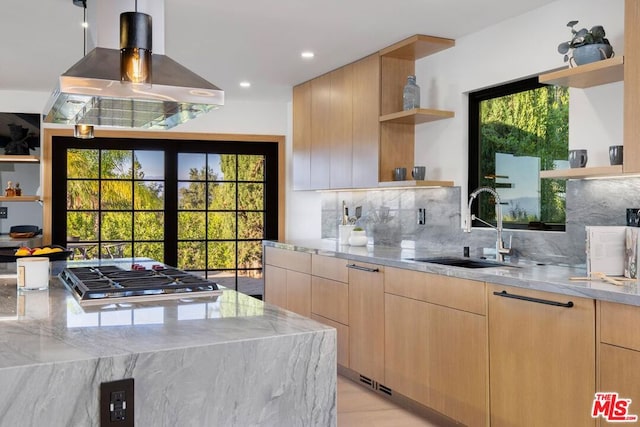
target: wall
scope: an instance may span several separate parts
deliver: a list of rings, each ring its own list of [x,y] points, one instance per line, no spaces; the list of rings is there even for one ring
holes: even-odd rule
[[[459,225],[461,220],[460,187],[336,192],[322,193],[322,238],[336,238],[341,216],[343,200],[347,205],[351,216],[357,206],[362,206],[362,216],[356,223],[367,231],[370,244],[445,252],[455,255],[462,255],[464,246],[469,246],[471,256],[489,256],[485,249],[494,250],[496,241],[496,232],[492,229],[474,228],[471,233],[464,233]],[[626,208],[636,208],[640,206],[640,177],[621,179],[569,180],[567,186],[567,217],[566,232],[517,231],[507,230],[504,238],[508,246],[510,237],[514,256],[547,263],[571,265],[584,265],[586,261],[585,246],[585,225],[620,226],[626,224]],[[417,225],[418,208],[426,209],[426,224]]]
[[[462,187],[461,198],[466,199],[467,192],[468,120],[468,93],[525,77],[537,75],[564,66],[563,57],[556,50],[558,44],[569,39],[571,30],[565,24],[571,20],[579,20],[578,28],[603,25],[616,54],[622,55],[624,51],[623,38],[624,0],[613,0],[605,5],[596,1],[561,0],[457,40],[455,47],[416,62],[417,83],[421,86],[421,106],[455,111],[455,119],[420,125],[416,128],[415,163],[427,165],[429,178],[451,180]],[[569,128],[570,148],[585,148],[589,150],[589,166],[608,165],[608,146],[622,144],[622,107],[623,83],[615,83],[585,90],[575,89],[570,90],[570,117]],[[465,211],[466,200],[461,200]]]
[[[416,127],[415,162],[419,165],[427,165],[427,179],[455,180],[456,189],[392,191],[381,196],[382,191],[327,194],[323,198],[323,238],[335,235],[343,198],[367,207],[369,213],[362,219],[373,241],[378,237],[386,243],[460,252],[463,245],[474,248],[491,247],[495,244],[495,231],[478,229],[467,235],[459,229],[467,211],[468,149],[468,93],[474,91],[563,67],[563,57],[555,50],[559,43],[568,40],[571,31],[565,26],[569,20],[579,20],[578,28],[603,25],[617,55],[624,54],[623,36],[624,0],[614,0],[606,5],[593,1],[561,0],[457,40],[455,47],[416,62],[417,81],[421,88],[421,106],[456,111],[454,119],[423,124]],[[522,231],[513,231],[513,244],[522,256],[547,262],[581,264],[585,262],[585,225],[625,225],[625,208],[640,204],[636,195],[640,187],[640,179],[629,178],[622,180],[595,180],[569,181],[567,191],[567,231],[562,233]],[[619,82],[585,90],[570,89],[569,147],[589,149],[589,166],[609,165],[608,146],[622,144],[623,83]],[[375,219],[382,206],[391,207],[401,240],[389,241],[385,235],[376,236],[370,215]],[[427,206],[427,225],[415,227],[417,208]],[[624,194],[624,199],[614,196]]]

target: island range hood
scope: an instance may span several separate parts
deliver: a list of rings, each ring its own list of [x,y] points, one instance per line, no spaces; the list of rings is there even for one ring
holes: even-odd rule
[[[204,114],[224,104],[224,91],[170,58],[158,52],[157,47],[151,57],[152,77],[151,84],[139,84],[121,81],[120,66],[121,50],[105,47],[95,47],[61,76],[45,108],[43,122],[72,125],[87,125],[155,129],[168,129]],[[96,4],[97,10],[94,15],[103,15],[109,17],[109,22],[99,28],[118,27],[118,19],[114,17],[113,5],[119,2],[110,0],[88,0],[88,5]],[[162,23],[164,16],[164,4],[161,11],[158,15]],[[160,40],[161,50],[164,48],[164,40]],[[154,47],[158,44],[154,32]],[[92,25],[90,20],[90,28],[99,26]],[[152,14],[154,21],[159,20]],[[162,3],[154,0],[154,4]],[[101,42],[96,38],[96,44]]]

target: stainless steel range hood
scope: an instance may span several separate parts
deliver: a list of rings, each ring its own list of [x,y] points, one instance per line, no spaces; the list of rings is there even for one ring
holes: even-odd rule
[[[97,47],[91,51],[61,76],[58,84],[47,104],[45,111],[44,122],[73,125],[78,124],[155,129],[168,129],[194,118],[224,104],[224,92],[217,87],[165,55],[152,54],[153,82],[151,86],[120,82],[120,50]]]
[[[155,129],[168,129],[206,113],[224,104],[224,92],[217,87],[164,54],[164,1],[146,1],[147,8],[153,9],[154,30],[154,50],[152,56],[152,85],[122,82],[120,74],[120,50],[112,47],[118,47],[118,30],[119,14],[126,10],[128,1],[108,0],[93,0],[88,3],[90,36],[88,42],[94,48],[61,76],[44,110],[44,122],[70,125],[83,124],[89,125]]]

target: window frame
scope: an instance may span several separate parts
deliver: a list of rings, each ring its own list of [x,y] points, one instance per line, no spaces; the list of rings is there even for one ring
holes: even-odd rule
[[[266,138],[264,140],[249,138],[245,141],[229,140],[166,139],[162,140],[149,138],[110,137],[96,138],[89,147],[87,142],[70,136],[52,135],[51,169],[52,173],[51,188],[58,190],[66,187],[66,174],[56,173],[57,168],[66,168],[66,148],[85,148],[103,150],[113,149],[136,150],[148,149],[165,151],[165,220],[165,264],[174,266],[177,261],[177,239],[170,239],[171,236],[177,236],[177,189],[172,187],[170,180],[177,182],[177,153],[193,152],[198,153],[214,151],[218,154],[233,154],[237,155],[261,153],[270,159],[265,165],[264,172],[265,190],[264,211],[269,213],[264,216],[264,237],[260,240],[278,240],[281,232],[280,225],[282,203],[280,191],[281,168],[280,143]],[[66,198],[51,198],[51,208],[52,220],[59,218],[66,210]],[[66,225],[53,223],[51,229],[52,241],[66,241],[67,232]],[[253,241],[257,239],[236,239],[236,241]],[[236,267],[238,272],[247,270]],[[206,268],[205,271],[218,271]],[[99,244],[103,240],[98,236]],[[266,186],[267,179],[271,184]],[[176,159],[175,163],[169,159]]]
[[[480,161],[481,157],[480,136],[480,103],[487,100],[517,93],[549,86],[539,82],[538,76],[534,76],[469,93],[468,98],[468,183],[467,200],[472,191],[480,186]],[[566,218],[564,224],[554,223],[525,224],[507,223],[503,223],[503,229],[545,231],[566,231]],[[479,209],[479,204],[475,203],[471,208],[470,214],[478,215]],[[476,219],[472,224],[473,227],[489,227]]]

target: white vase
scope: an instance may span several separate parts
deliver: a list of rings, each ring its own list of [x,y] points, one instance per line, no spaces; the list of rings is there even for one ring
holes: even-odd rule
[[[340,245],[345,245],[349,244],[349,238],[352,232],[352,231],[355,227],[355,225],[339,225],[338,234],[338,240]]]
[[[349,239],[349,245],[354,246],[366,246],[368,242],[368,239],[365,231],[351,231],[351,233]]]

